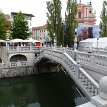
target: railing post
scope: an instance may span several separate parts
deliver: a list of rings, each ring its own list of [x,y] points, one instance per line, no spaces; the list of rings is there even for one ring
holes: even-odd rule
[[[91,58],[90,61],[93,66],[95,63],[95,54],[93,53],[89,53],[91,54]]]
[[[79,79],[80,75],[79,74],[79,69],[81,66],[82,65],[78,64],[77,63],[76,67],[75,71],[76,69],[75,74],[77,79]]]
[[[91,98],[91,102],[97,106],[98,107],[107,107],[107,76],[103,77],[102,77],[99,83],[99,95],[96,96]]]

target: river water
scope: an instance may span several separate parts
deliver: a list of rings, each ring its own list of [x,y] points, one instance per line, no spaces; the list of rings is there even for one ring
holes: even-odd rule
[[[62,71],[61,72],[55,73],[42,74],[30,76],[18,77],[12,78],[0,79],[0,107],[74,107],[78,105],[89,101],[86,97],[80,90],[76,85],[72,79]]]

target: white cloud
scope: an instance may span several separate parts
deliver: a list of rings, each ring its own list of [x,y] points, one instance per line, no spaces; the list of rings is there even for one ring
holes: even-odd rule
[[[4,13],[17,12],[21,11],[25,13],[29,13],[34,15],[36,17],[34,18],[33,19],[33,26],[37,26],[45,24],[46,22],[47,17],[46,16],[47,8],[46,1],[50,1],[48,0],[0,0],[0,7],[1,9]],[[93,9],[97,10],[96,11],[97,21],[97,25],[99,22],[100,18],[99,18],[102,7],[102,4],[103,0],[91,0],[92,2]],[[67,0],[61,0],[62,4],[62,16],[64,17],[66,5]],[[83,4],[84,3],[87,4],[87,2],[90,2],[90,0],[81,0]],[[79,0],[78,1],[79,3]]]

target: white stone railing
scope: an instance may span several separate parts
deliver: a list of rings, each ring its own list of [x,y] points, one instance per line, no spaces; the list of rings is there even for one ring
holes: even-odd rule
[[[77,106],[75,107],[107,107],[107,83],[106,85],[107,80],[107,76],[103,77],[102,77],[99,82],[99,95],[92,97],[90,102]]]
[[[3,64],[1,62],[0,64],[0,68],[3,68]]]
[[[8,49],[9,52],[28,52],[31,51],[29,52],[34,51],[39,51],[40,48],[35,46],[9,46]]]
[[[107,56],[103,55],[100,55],[92,53],[88,53],[77,51],[76,54],[76,61],[81,64],[85,64],[84,65],[86,64],[92,68],[95,68],[96,72],[99,72],[100,70],[100,73],[105,74],[107,75]]]
[[[91,62],[91,54],[78,51],[76,53],[76,61],[80,62],[89,63]]]
[[[55,50],[54,49],[55,48],[50,49],[44,49],[44,50],[35,60],[36,64],[38,60],[36,59],[42,59],[40,58],[45,57],[53,60],[54,61],[58,62],[58,63],[62,64],[62,65],[66,70],[69,74],[80,87],[86,92],[88,96],[92,97],[93,96],[98,95],[99,89],[98,91],[99,87],[99,86],[97,82],[85,71],[81,68],[81,66],[76,63],[65,51]]]
[[[106,51],[104,50],[93,50],[92,52],[99,55],[99,54],[102,55],[106,55],[107,57],[107,49]]]
[[[20,67],[27,66],[27,61],[21,61],[17,62],[10,62],[10,67]]]
[[[102,51],[107,51],[107,48],[102,48],[96,47],[92,47],[93,50]]]

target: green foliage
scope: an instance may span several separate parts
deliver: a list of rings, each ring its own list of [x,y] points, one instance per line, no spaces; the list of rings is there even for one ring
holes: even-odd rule
[[[101,36],[103,37],[107,37],[107,1],[103,1],[103,6],[100,17],[101,21],[100,22]]]
[[[6,18],[5,14],[1,11],[0,12],[0,39],[1,39],[5,40],[6,38],[6,33],[7,29],[5,28],[7,28],[6,23]]]
[[[61,27],[61,19],[62,21],[61,14],[61,1],[59,0],[55,0],[47,2],[47,6],[48,12],[47,11],[48,22],[47,20],[49,35],[50,35],[52,44],[54,45],[54,41],[56,38],[57,44],[59,47],[62,43]]]
[[[17,38],[24,39],[28,38],[30,35],[29,30],[28,23],[25,16],[20,12],[14,17],[12,29],[12,31],[11,35],[13,39]]]
[[[75,16],[76,18],[77,10],[77,1],[75,0],[68,0],[67,5],[67,7],[66,11],[67,9],[67,14],[65,16],[65,20],[66,28],[65,37],[64,41],[65,39],[65,45],[68,45],[69,47],[73,47],[74,43],[75,33],[75,29],[77,26],[77,22]]]

